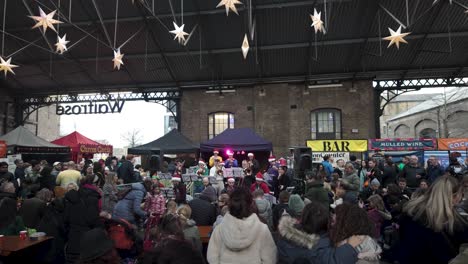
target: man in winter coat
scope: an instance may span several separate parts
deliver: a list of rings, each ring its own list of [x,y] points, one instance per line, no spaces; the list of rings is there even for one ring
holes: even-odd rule
[[[124,198],[117,202],[114,208],[113,214],[113,218],[118,219],[123,219],[133,224],[136,224],[136,216],[138,216],[141,220],[145,220],[148,216],[146,212],[142,210],[141,205],[145,196],[147,192],[151,190],[152,182],[149,180],[147,180],[142,183],[133,183],[131,186],[131,190]]]
[[[319,203],[324,206],[328,210],[330,202],[330,201],[327,190],[324,189],[324,185],[322,180],[320,179],[320,175],[319,175],[315,173],[307,177],[309,178],[308,179],[307,186],[307,191],[304,197],[311,201],[314,201]]]
[[[217,200],[216,191],[212,186],[209,186],[203,190],[199,198],[195,198],[195,199],[189,202],[189,205],[192,210],[192,218],[196,223],[197,225],[201,226],[208,225],[212,225],[216,220],[216,208],[213,203]]]
[[[353,165],[350,163],[349,163],[345,165],[344,173],[343,178],[344,182],[349,185],[347,189],[351,191],[351,192],[355,192],[357,196],[359,190],[360,184],[360,180]]]
[[[426,170],[427,180],[428,180],[431,185],[436,179],[444,174],[444,170],[443,169],[440,165],[436,157],[434,156],[430,156],[428,160],[428,166]]]
[[[0,162],[0,184],[4,181],[13,183],[14,186],[16,191],[18,191],[18,183],[15,179],[14,175],[8,171],[8,163],[4,162]]]
[[[419,187],[419,181],[424,178],[425,178],[426,174],[424,168],[420,167],[418,163],[418,157],[414,155],[410,157],[410,162],[403,169],[399,176],[406,179],[408,188],[413,191]]]
[[[175,202],[180,205],[181,204],[185,204],[186,202],[186,187],[184,183],[182,182],[180,177],[173,176],[171,180],[172,180]]]
[[[262,221],[263,220],[267,225],[271,230],[273,225],[272,220],[272,211],[270,202],[264,198],[264,194],[262,190],[259,189],[254,192],[253,195],[254,200],[257,207],[258,214]]]
[[[134,166],[132,162],[133,158],[133,155],[127,155],[125,159],[117,170],[118,178],[123,180],[124,184],[127,184],[136,182],[136,179],[134,173]]]
[[[330,160],[330,157],[328,155],[324,155],[326,156],[323,156],[323,160],[322,164],[327,175],[327,180],[330,181],[331,181],[331,174],[333,173],[334,169],[332,165],[329,160]]]

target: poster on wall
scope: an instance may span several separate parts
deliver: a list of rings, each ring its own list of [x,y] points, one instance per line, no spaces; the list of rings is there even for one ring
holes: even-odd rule
[[[441,150],[450,150],[448,151],[458,150],[467,151],[468,149],[468,138],[442,138],[438,139],[438,149]]]
[[[426,150],[436,150],[436,139],[425,139],[403,138],[395,138],[393,139],[369,139],[369,147],[368,145],[369,150],[375,150],[380,151],[378,150],[393,151],[403,151]]]
[[[348,163],[349,159],[349,155],[350,156],[349,152],[312,152],[312,162],[315,163],[320,163],[323,161],[323,157],[326,155],[333,157],[334,160],[332,164],[335,168],[337,166],[336,162],[341,159]]]
[[[306,143],[308,147],[312,149],[312,152],[363,152],[367,151],[368,147],[368,140],[308,140]]]

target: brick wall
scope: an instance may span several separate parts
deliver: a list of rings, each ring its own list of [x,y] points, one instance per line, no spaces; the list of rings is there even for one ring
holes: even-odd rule
[[[187,90],[183,92],[181,103],[181,132],[195,142],[205,142],[208,138],[208,114],[214,112],[230,112],[235,114],[235,128],[252,127],[257,133],[273,143],[274,153],[278,156],[287,154],[289,146],[301,146],[305,145],[306,140],[311,138],[311,125],[310,114],[313,110],[323,108],[336,108],[341,110],[342,116],[342,139],[366,139],[375,137],[374,99],[371,81],[354,82],[353,90],[351,82],[344,82],[343,87],[314,89],[305,89],[304,85],[275,84],[251,87],[237,87],[235,93],[228,93],[221,97],[217,94],[206,94],[204,90]],[[352,129],[358,129],[358,133],[352,133]]]

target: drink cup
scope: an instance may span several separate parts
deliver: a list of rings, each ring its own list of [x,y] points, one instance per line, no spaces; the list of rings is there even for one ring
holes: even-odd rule
[[[26,240],[27,236],[27,231],[25,230],[21,231],[20,232],[20,239],[25,240]]]

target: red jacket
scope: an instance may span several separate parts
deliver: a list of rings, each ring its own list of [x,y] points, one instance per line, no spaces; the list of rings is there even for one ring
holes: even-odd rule
[[[253,192],[258,189],[262,189],[265,194],[270,194],[270,191],[268,186],[265,182],[261,182],[260,186],[259,184],[258,186],[256,182],[252,184],[250,189],[251,191],[252,192]]]

